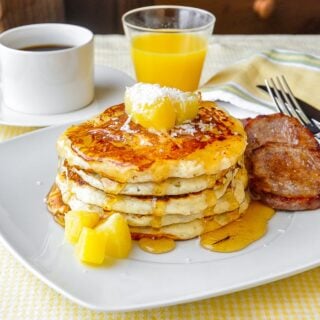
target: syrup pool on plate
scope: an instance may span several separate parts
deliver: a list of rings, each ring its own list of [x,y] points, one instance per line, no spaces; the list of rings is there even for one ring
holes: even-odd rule
[[[148,238],[141,238],[138,242],[139,247],[143,250],[150,253],[157,254],[166,253],[172,251],[175,247],[176,245],[174,240],[172,239],[167,238],[163,237],[163,238],[156,239]]]
[[[231,252],[240,250],[246,247],[250,244],[264,236],[267,230],[268,222],[274,214],[275,210],[257,201],[252,201],[247,210],[243,213],[241,217],[223,227],[210,232],[205,233],[200,236],[200,242],[203,247],[212,251],[223,252]]]

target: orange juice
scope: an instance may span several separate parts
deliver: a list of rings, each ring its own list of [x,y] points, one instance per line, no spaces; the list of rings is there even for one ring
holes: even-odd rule
[[[158,33],[156,34],[147,34],[136,36],[132,39],[131,48],[131,52],[136,74],[136,77],[139,82],[156,83],[165,86],[174,87],[186,91],[190,91],[197,90],[207,49],[207,43],[206,39],[196,35],[191,34],[167,33]]]

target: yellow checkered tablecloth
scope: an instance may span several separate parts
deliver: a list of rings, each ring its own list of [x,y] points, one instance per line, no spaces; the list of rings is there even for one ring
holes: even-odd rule
[[[262,319],[320,319],[320,267],[289,278],[259,287],[223,296],[192,303],[143,311],[123,313],[111,313],[95,312],[76,305],[53,290],[43,283],[27,270],[0,243],[0,319],[26,319],[138,319]],[[255,52],[279,47],[292,50],[297,50],[320,55],[320,36],[216,36],[211,44],[203,74],[202,82],[206,81],[215,72],[240,59],[247,57]],[[111,66],[133,74],[128,53],[128,48],[124,38],[120,36],[96,36],[95,43],[96,63]],[[35,129],[30,127],[22,127],[0,126],[0,142]]]

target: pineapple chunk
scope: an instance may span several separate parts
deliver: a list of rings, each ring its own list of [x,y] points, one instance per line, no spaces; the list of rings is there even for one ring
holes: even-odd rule
[[[101,233],[105,236],[106,240],[106,245],[105,254],[110,257],[117,258],[125,258],[129,255],[132,245],[131,236],[129,228],[127,223],[124,217],[118,213],[113,214],[106,220],[95,228],[96,231]]]
[[[83,227],[87,227],[91,228],[95,226],[98,222],[100,217],[98,213],[86,211],[81,211],[73,210],[68,212],[65,216],[65,237],[68,241],[69,243],[73,244],[77,243],[78,240]]]
[[[180,124],[187,120],[191,120],[197,116],[200,99],[200,95],[196,93],[184,92],[177,89],[165,87],[155,84],[136,83],[134,86],[127,88],[125,95],[125,111],[131,116],[133,121],[148,129],[152,128],[161,131],[167,131],[173,128],[176,124]]]
[[[106,242],[107,240],[104,234],[96,231],[96,230],[85,227],[83,227],[79,239],[78,243],[76,245],[76,255],[82,262],[94,264],[102,264],[105,258]]]
[[[176,122],[178,125],[181,124],[187,120],[191,120],[195,118],[197,116],[200,102],[200,95],[195,93],[194,93],[187,92],[183,94],[183,98],[178,101],[175,105],[177,112],[177,118]]]
[[[132,120],[137,123],[146,128],[150,128],[162,131],[171,129],[175,125],[176,117],[176,111],[172,103],[168,97],[159,98],[149,104],[147,103],[140,103],[136,109],[133,108],[133,103],[127,96],[125,99],[126,112],[132,116]]]

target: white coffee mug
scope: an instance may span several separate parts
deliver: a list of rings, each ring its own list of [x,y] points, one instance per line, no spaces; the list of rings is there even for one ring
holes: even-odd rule
[[[87,29],[79,26],[65,24],[47,23],[28,25],[19,27],[5,31],[0,35],[1,89],[5,105],[11,109],[19,112],[31,114],[54,114],[74,111],[87,105],[93,100],[94,92],[93,33]]]

